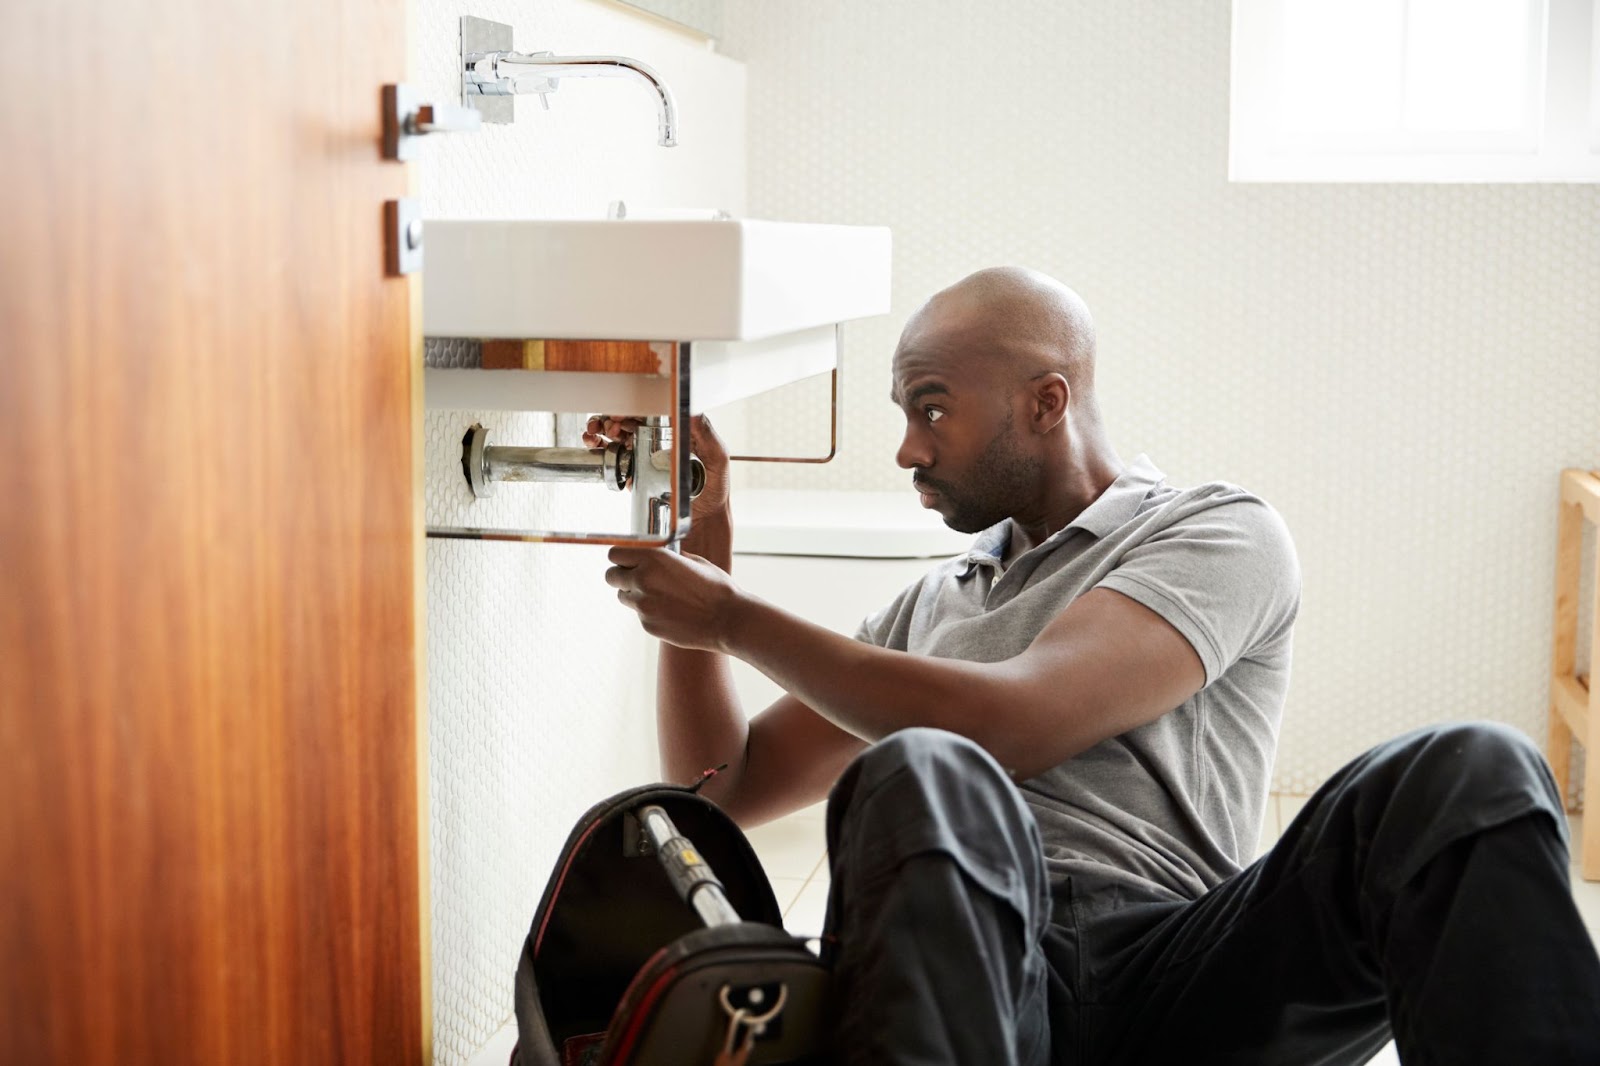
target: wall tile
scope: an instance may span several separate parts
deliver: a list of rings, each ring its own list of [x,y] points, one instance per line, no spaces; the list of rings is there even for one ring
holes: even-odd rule
[[[979,267],[1010,262],[1037,267],[1075,286],[1096,313],[1100,344],[1098,386],[1114,440],[1126,457],[1147,451],[1177,485],[1225,478],[1273,501],[1294,531],[1305,572],[1305,595],[1275,788],[1303,793],[1368,745],[1411,727],[1448,719],[1495,718],[1544,738],[1557,473],[1564,465],[1600,466],[1600,187],[1568,185],[1230,185],[1226,180],[1230,22],[1228,3],[877,0],[745,1],[729,5],[724,50],[749,63],[749,212],[760,217],[891,225],[896,239],[892,314],[846,328],[844,451],[830,466],[751,468],[745,482],[756,487],[905,489],[908,476],[892,463],[902,423],[887,401],[890,355],[902,322],[931,293]],[[820,401],[753,403],[749,419],[782,446],[813,437]]]

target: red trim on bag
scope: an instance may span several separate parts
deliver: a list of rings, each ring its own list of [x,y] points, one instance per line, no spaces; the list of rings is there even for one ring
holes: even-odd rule
[[[611,1057],[610,1062],[626,1063],[626,1056],[632,1049],[639,1037],[644,1023],[649,1017],[649,1009],[658,997],[663,986],[668,984],[677,973],[678,967],[672,967],[663,971],[633,1008],[631,1017],[618,1042],[617,1050]],[[646,971],[669,950],[670,945],[655,952],[641,969],[641,973]],[[622,1003],[626,1005],[628,997],[625,993]]]
[[[555,909],[555,905],[566,877],[571,868],[573,862],[589,837],[605,819],[596,819],[585,831],[568,854],[567,861],[564,863],[550,896],[550,906],[541,923],[533,945],[533,954],[536,959],[544,934]]]

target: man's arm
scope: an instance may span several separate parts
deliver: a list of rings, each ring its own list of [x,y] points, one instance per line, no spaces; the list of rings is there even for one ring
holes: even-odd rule
[[[657,713],[660,764],[664,779],[687,782],[708,768],[727,764],[701,791],[747,828],[820,800],[865,742],[831,724],[791,696],[785,696],[748,722],[736,692],[725,654],[663,642],[659,658]],[[683,546],[726,574],[732,570],[732,525],[728,497],[726,449],[703,417],[691,422],[691,447],[706,466],[707,486],[694,503],[693,521]],[[626,441],[638,425],[637,419],[601,415],[590,420],[584,441],[594,447],[614,438]]]
[[[1154,611],[1114,591],[1090,590],[1057,616],[1021,655],[993,664],[912,655],[850,640],[755,601],[742,601],[730,629],[729,652],[745,659],[844,730],[871,742],[908,726],[931,726],[967,736],[986,749],[1017,779],[1027,779],[1107,739],[1152,720],[1182,704],[1206,683],[1203,664],[1186,638]]]
[[[1180,705],[1205,684],[1205,667],[1187,639],[1160,615],[1130,598],[1108,589],[1091,590],[1059,614],[1021,655],[998,663],[976,663],[912,655],[852,640],[783,611],[738,589],[723,571],[698,558],[656,551],[614,548],[607,578],[624,602],[637,610],[646,631],[675,646],[736,655],[755,666],[788,692],[797,706],[774,705],[769,735],[752,732],[741,780],[728,783],[737,794],[768,765],[778,771],[803,756],[814,758],[810,745],[835,758],[847,750],[845,743],[805,717],[818,715],[842,735],[869,742],[908,726],[933,726],[971,737],[1018,778],[1031,777],[1105,739],[1152,720]],[[754,757],[768,746],[784,753],[788,744],[798,753],[793,761],[770,753],[753,766]]]
[[[741,825],[748,828],[820,800],[865,742],[823,719],[792,695],[784,696],[748,723],[736,692],[725,654],[663,642],[660,649],[657,702],[658,742],[663,773],[669,780],[688,781],[705,769],[727,763],[727,768],[706,784],[703,791]],[[731,569],[731,525],[725,512],[695,521],[691,536],[702,557],[726,573]]]

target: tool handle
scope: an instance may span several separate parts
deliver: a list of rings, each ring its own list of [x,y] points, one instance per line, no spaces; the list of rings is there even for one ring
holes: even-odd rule
[[[653,845],[670,882],[681,899],[693,906],[707,926],[739,923],[741,919],[728,901],[722,883],[691,842],[679,833],[670,818],[660,806],[652,804],[639,809],[635,814]]]

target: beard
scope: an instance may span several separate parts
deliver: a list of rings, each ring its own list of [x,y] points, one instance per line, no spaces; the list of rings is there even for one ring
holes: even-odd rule
[[[1022,454],[1015,438],[1012,419],[1008,417],[1000,432],[990,441],[972,464],[971,473],[958,483],[930,476],[918,469],[913,479],[939,493],[938,509],[945,524],[960,533],[978,533],[1011,516],[1028,503],[1036,492],[1042,463],[1039,458]]]

